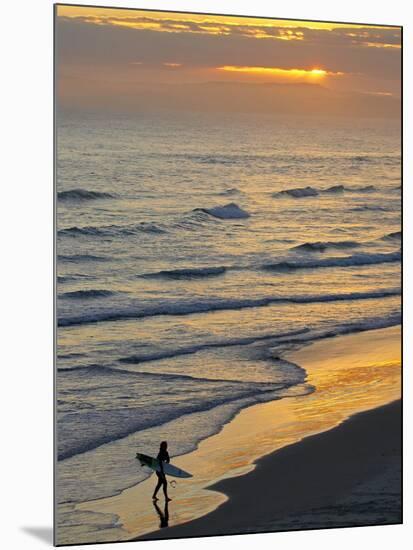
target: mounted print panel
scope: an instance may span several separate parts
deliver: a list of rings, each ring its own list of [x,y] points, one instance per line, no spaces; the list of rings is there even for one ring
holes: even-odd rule
[[[55,544],[63,545],[401,523],[401,80],[402,28],[393,26],[64,5],[55,6],[56,301],[56,389]]]

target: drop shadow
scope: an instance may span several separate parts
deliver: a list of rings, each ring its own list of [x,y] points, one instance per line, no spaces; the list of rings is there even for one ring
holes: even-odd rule
[[[21,527],[20,529],[27,534],[50,545],[53,545],[53,527]]]

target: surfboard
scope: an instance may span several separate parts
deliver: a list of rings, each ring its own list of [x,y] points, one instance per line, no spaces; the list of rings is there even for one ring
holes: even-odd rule
[[[189,478],[193,475],[169,463],[163,462],[163,470],[165,474],[173,477],[182,478]],[[139,460],[142,466],[146,466],[150,468],[155,471],[162,471],[158,460],[150,456],[140,453],[136,453],[136,459]]]

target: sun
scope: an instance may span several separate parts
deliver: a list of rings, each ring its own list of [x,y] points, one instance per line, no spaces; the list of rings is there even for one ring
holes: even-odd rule
[[[327,73],[327,71],[322,69],[315,68],[310,71],[312,75],[317,76],[325,76]]]

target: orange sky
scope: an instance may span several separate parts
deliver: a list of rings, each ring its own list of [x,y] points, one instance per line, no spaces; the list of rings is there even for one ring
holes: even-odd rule
[[[112,105],[122,96],[131,107],[136,96],[136,108],[141,108],[152,86],[158,96],[160,92],[160,85],[165,86],[165,93],[187,95],[189,88],[182,89],[182,85],[197,86],[223,83],[241,86],[240,94],[246,94],[253,84],[272,85],[290,84],[298,87],[311,84],[331,90],[331,99],[345,93],[380,97],[381,104],[395,110],[391,101],[400,97],[401,30],[396,27],[255,18],[72,6],[60,5],[57,9],[58,89],[63,104]],[[148,103],[148,108],[155,106],[153,97]]]

